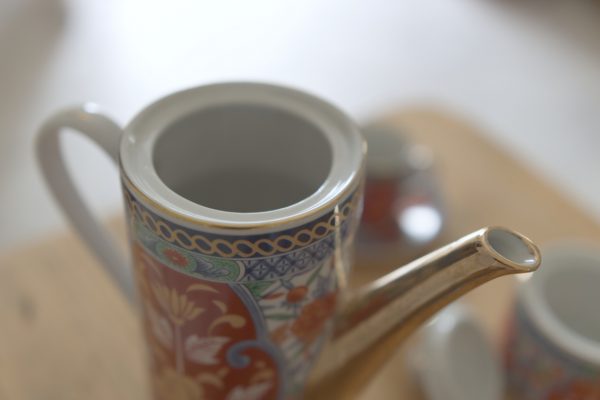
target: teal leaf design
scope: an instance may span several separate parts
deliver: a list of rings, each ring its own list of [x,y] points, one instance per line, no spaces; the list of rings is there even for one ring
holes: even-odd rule
[[[148,230],[145,226],[138,221],[136,220],[134,223],[134,227],[135,235],[137,238],[139,240],[143,243],[147,243],[155,240],[155,235]]]
[[[199,263],[197,271],[201,273],[205,273],[210,277],[217,278],[228,281],[233,281],[237,280],[240,275],[240,267],[235,261],[218,258],[201,258],[207,264]],[[209,266],[205,272],[203,269],[208,263]]]
[[[264,293],[267,289],[273,285],[273,282],[267,281],[256,281],[252,282],[246,283],[243,285],[252,293],[255,298],[259,299],[263,297]]]

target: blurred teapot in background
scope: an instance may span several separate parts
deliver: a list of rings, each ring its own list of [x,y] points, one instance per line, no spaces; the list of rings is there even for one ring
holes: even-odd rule
[[[444,201],[437,177],[433,152],[425,146],[412,142],[404,128],[378,121],[363,126],[361,130],[367,142],[369,148],[366,164],[365,194],[363,213],[358,235],[356,252],[357,264],[368,268],[405,262],[422,255],[443,244],[440,239],[446,221]]]

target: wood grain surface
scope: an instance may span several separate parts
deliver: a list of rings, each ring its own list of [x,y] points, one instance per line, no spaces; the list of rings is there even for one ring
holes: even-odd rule
[[[149,398],[142,334],[135,314],[79,240],[72,233],[62,233],[0,255],[0,400],[119,399],[140,400]],[[436,157],[437,170],[446,200],[448,218],[443,240],[448,241],[485,225],[503,225],[520,231],[541,244],[564,238],[578,238],[600,241],[600,226],[550,186],[529,172],[507,154],[485,140],[471,124],[454,116],[430,110],[410,110],[387,116],[386,120],[401,127],[415,141],[431,147]],[[515,280],[508,277],[499,279],[473,291],[466,297],[495,344],[500,344],[503,325],[510,307]],[[411,345],[410,338],[391,358],[374,379],[356,398],[365,399],[420,399],[418,388],[405,363],[406,351]],[[390,270],[391,262],[386,265],[356,265],[353,271],[353,284],[357,285]],[[116,235],[124,237],[121,221],[112,224]]]

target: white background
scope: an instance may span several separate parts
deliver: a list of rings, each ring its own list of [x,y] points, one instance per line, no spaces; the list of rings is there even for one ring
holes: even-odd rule
[[[125,124],[142,106],[174,90],[221,80],[263,80],[301,87],[334,102],[360,121],[396,107],[428,104],[461,114],[476,122],[488,136],[570,195],[600,221],[600,2],[589,0],[558,1],[510,0],[334,0],[270,1],[35,0],[1,0],[0,15],[0,248],[6,248],[63,227],[65,222],[43,186],[33,158],[32,145],[35,132],[43,119],[56,109],[90,99],[100,104],[121,124]],[[74,135],[66,142],[70,162],[92,203],[105,215],[121,207],[116,170],[91,145]]]

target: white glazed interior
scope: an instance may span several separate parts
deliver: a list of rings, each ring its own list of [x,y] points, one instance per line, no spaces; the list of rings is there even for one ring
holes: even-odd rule
[[[527,240],[511,231],[501,228],[491,228],[486,235],[486,239],[492,249],[502,258],[520,266],[529,267],[533,266],[537,261],[538,257],[531,243]]]
[[[196,221],[221,227],[256,228],[298,220],[309,216],[314,217],[315,210],[327,208],[339,199],[340,195],[356,184],[366,148],[357,127],[342,112],[322,100],[297,90],[264,84],[250,83],[227,83],[200,87],[176,93],[154,103],[141,112],[126,128],[121,146],[121,161],[125,174],[138,189],[155,203],[189,221]],[[310,189],[291,197],[292,204],[281,204],[268,211],[250,212],[235,212],[203,206],[179,194],[166,185],[154,166],[160,167],[162,177],[172,184],[194,165],[194,161],[186,161],[177,153],[183,151],[188,158],[195,154],[188,148],[196,145],[200,156],[213,158],[203,161],[198,158],[198,165],[204,167],[225,162],[232,168],[243,168],[245,162],[266,169],[289,169],[285,173],[293,173],[308,180]],[[169,141],[169,137],[178,136],[176,124],[191,115],[211,109],[226,113],[228,108],[256,107],[264,111],[262,117],[281,125],[270,130],[263,129],[270,124],[261,123],[253,125],[247,120],[242,124],[229,123],[238,133],[226,138],[222,136],[227,129],[219,128],[213,120],[208,127],[219,132],[212,135],[210,146],[203,146],[197,139],[185,139],[179,144]],[[253,134],[259,134],[259,145],[252,148],[259,153],[261,162],[247,155],[250,142],[242,140],[243,124]],[[284,132],[283,127],[291,127],[295,132]],[[305,137],[291,139],[295,133]],[[189,124],[182,129],[191,131]]]
[[[168,187],[189,200],[210,208],[235,212],[261,212],[285,207],[298,202],[316,192],[328,176],[331,166],[331,146],[320,130],[304,119],[276,108],[241,104],[232,104],[227,106],[203,109],[183,118],[165,129],[156,142],[154,148],[154,164],[157,174]]]
[[[567,353],[595,365],[600,365],[600,255],[599,250],[573,245],[564,244],[543,250],[543,260],[539,271],[523,284],[520,291],[520,299],[527,313],[541,332],[557,346]]]

